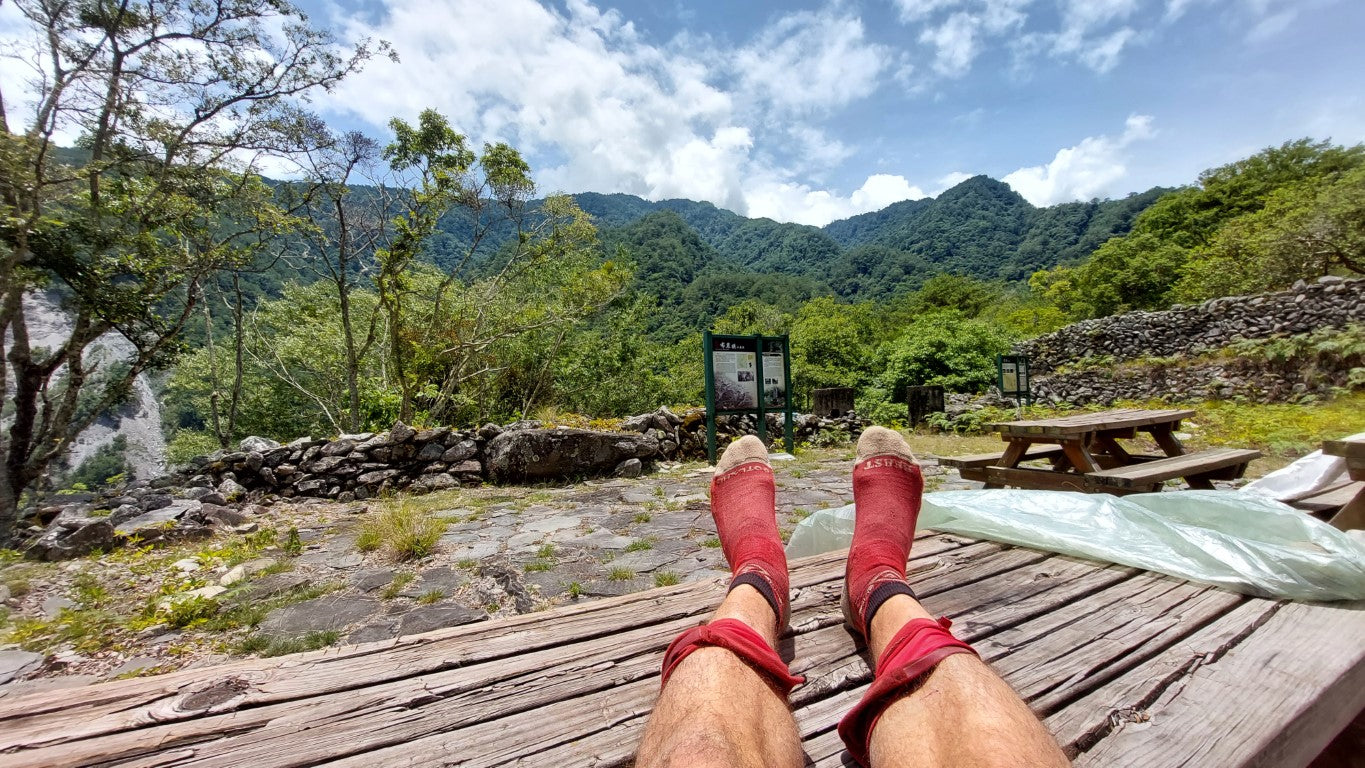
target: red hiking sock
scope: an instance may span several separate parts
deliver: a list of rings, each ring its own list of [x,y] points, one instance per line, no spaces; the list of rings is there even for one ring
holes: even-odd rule
[[[856,508],[854,533],[846,566],[845,585],[850,606],[849,618],[858,632],[865,635],[873,615],[885,600],[895,594],[914,595],[906,581],[906,566],[921,505],[923,479],[920,468],[910,461],[896,456],[878,455],[856,464],[853,471],[853,485]]]
[[[791,675],[786,664],[777,653],[756,631],[739,620],[731,619],[721,619],[683,632],[670,644],[664,657],[661,686],[666,685],[675,668],[689,655],[700,647],[709,646],[721,647],[730,651],[772,683],[786,695],[797,685],[805,681],[804,677]]]
[[[977,653],[971,646],[952,635],[948,629],[951,623],[946,617],[935,621],[928,619],[915,619],[906,623],[886,647],[877,662],[873,683],[858,703],[839,723],[838,732],[850,754],[862,765],[867,766],[871,734],[882,713],[911,686],[947,656],[959,653]]]
[[[713,478],[711,489],[711,505],[724,555],[732,570],[731,590],[743,583],[752,586],[766,598],[776,614],[779,629],[787,624],[789,578],[786,559],[775,517],[775,482],[771,468],[762,461],[749,461]]]

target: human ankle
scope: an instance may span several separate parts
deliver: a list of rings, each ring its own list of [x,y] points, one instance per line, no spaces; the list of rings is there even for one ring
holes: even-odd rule
[[[762,444],[755,439],[747,438],[729,446],[718,467],[727,467],[712,479],[712,511],[723,552],[732,570],[732,590],[747,588],[763,598],[777,618],[777,623],[785,623],[788,603],[788,577],[786,559],[776,522],[775,505],[775,483],[772,471],[765,461],[758,458],[754,445],[762,450]]]
[[[893,595],[880,605],[868,622],[868,648],[872,655],[873,660],[879,659],[887,644],[905,624],[914,619],[933,619],[932,615],[916,599],[906,595]]]
[[[905,579],[905,571],[920,507],[923,479],[919,467],[901,455],[877,454],[860,461],[854,468],[855,526],[845,576],[850,606],[850,619],[858,631],[866,633],[868,620],[879,602],[895,595],[913,595]]]

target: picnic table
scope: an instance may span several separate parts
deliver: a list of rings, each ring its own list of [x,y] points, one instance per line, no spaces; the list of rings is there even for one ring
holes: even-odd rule
[[[725,575],[704,580],[392,640],[13,697],[0,694],[0,766],[356,766],[628,766],[658,690],[661,655],[675,634],[704,620],[725,595]],[[911,555],[911,580],[929,611],[952,617],[956,634],[973,644],[1043,719],[1078,766],[1190,766],[1295,768],[1308,765],[1365,705],[1365,603],[1303,604],[1255,598],[1134,569],[932,532],[920,532]],[[847,764],[834,724],[864,693],[872,677],[866,654],[843,625],[839,606],[845,551],[792,560],[792,622],[778,649],[807,680],[791,697],[808,765],[836,768]]]
[[[1121,409],[1055,418],[1006,422],[991,425],[1008,445],[1003,452],[939,459],[942,465],[958,468],[962,478],[984,482],[988,488],[1012,487],[1121,494],[1158,491],[1166,480],[1182,478],[1194,489],[1211,489],[1214,479],[1235,479],[1242,476],[1248,463],[1261,455],[1257,450],[1218,448],[1188,453],[1175,434],[1182,420],[1194,416],[1195,411],[1183,409]],[[1160,455],[1132,452],[1118,441],[1135,438],[1140,432],[1149,435],[1164,453]],[[1050,463],[1048,469],[1025,465],[1042,459]]]
[[[1365,485],[1360,483],[1365,480],[1365,441],[1341,440],[1324,441],[1322,448],[1324,454],[1343,458],[1346,463],[1347,473],[1353,483],[1345,488],[1354,492],[1329,522],[1341,530],[1365,528]]]

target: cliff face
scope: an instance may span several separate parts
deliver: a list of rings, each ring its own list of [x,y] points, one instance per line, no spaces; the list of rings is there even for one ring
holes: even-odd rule
[[[166,445],[161,425],[161,409],[148,377],[143,373],[134,381],[132,398],[115,412],[102,414],[98,420],[78,436],[67,458],[67,466],[74,469],[117,436],[122,434],[127,440],[126,457],[134,478],[149,479],[165,474]],[[25,309],[31,346],[54,348],[65,342],[70,332],[70,320],[53,295],[40,292],[25,297]],[[86,367],[98,363],[101,368],[107,368],[117,361],[127,359],[133,350],[132,345],[120,335],[111,332],[95,342],[86,351]]]

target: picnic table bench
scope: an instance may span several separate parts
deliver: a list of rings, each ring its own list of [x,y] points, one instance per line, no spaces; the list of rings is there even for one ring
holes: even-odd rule
[[[675,634],[704,620],[725,594],[724,576],[373,644],[353,646],[0,699],[0,766],[384,766],[628,766],[658,690],[661,655]],[[1254,598],[1129,568],[923,531],[914,546],[910,577],[929,611],[953,617],[955,632],[975,646],[1044,720],[1078,766],[1258,766],[1292,768],[1307,765],[1365,705],[1365,604],[1300,604]],[[847,759],[833,726],[870,684],[869,660],[843,625],[838,604],[846,553],[840,551],[792,561],[792,622],[778,649],[808,681],[791,696],[809,765],[835,767]]]
[[[1343,502],[1340,509],[1329,519],[1331,524],[1342,530],[1365,528],[1365,483],[1365,441],[1356,440],[1330,440],[1324,442],[1322,449],[1324,454],[1343,458],[1346,464],[1347,474],[1353,483],[1340,489],[1340,494]]]
[[[1181,421],[1194,415],[1194,411],[1181,409],[1148,410],[1140,409],[1122,409],[1047,419],[1006,422],[991,425],[1008,445],[1002,453],[940,458],[940,464],[958,468],[962,478],[986,483],[987,488],[1013,487],[1121,494],[1158,491],[1166,480],[1182,478],[1193,488],[1210,489],[1214,479],[1235,479],[1242,476],[1248,463],[1261,455],[1257,450],[1224,448],[1188,453],[1175,434]],[[1117,441],[1136,437],[1139,432],[1149,434],[1165,455],[1133,453]],[[1048,468],[1034,468],[1023,464],[1045,458],[1052,465]]]

